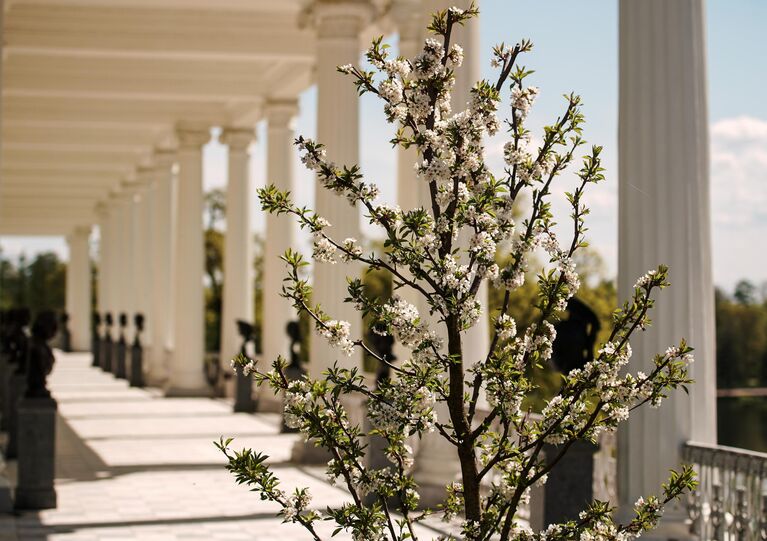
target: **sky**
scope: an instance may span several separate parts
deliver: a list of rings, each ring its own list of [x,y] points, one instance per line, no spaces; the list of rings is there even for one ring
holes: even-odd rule
[[[767,82],[767,61],[758,49],[767,17],[767,3],[762,0],[707,0],[707,38],[711,176],[711,201],[714,283],[729,290],[743,277],[757,283],[767,282],[767,250],[763,247],[767,232],[767,103],[762,94]],[[585,198],[592,211],[588,219],[590,243],[604,258],[606,276],[614,276],[617,265],[617,149],[618,65],[617,2],[613,0],[544,0],[481,0],[482,75],[490,77],[490,48],[498,42],[514,43],[529,37],[535,44],[523,63],[536,72],[528,80],[542,90],[529,119],[532,128],[551,122],[562,109],[562,94],[574,91],[582,96],[587,123],[583,135],[590,143],[602,145],[607,181],[591,190]],[[380,104],[373,97],[362,97],[360,119],[360,164],[365,174],[380,185],[383,200],[396,203],[396,153],[388,142],[393,128],[385,121]],[[0,239],[4,255],[13,257],[24,251],[29,256],[40,250],[52,249],[66,258],[66,246],[63,239],[6,237]],[[214,141],[205,147],[204,188],[226,186],[226,148]],[[297,134],[313,137],[316,132],[316,91],[310,88],[300,96],[300,113],[295,124]],[[258,140],[251,149],[251,176],[256,187],[265,184],[265,125],[258,125]],[[296,200],[305,205],[313,203],[314,179],[295,159]],[[500,169],[502,140],[488,141],[486,161]],[[261,211],[255,211],[255,229],[263,232],[264,220]],[[566,212],[563,200],[554,207]],[[385,38],[396,46],[396,35]],[[362,228],[367,235],[375,235],[373,230]]]

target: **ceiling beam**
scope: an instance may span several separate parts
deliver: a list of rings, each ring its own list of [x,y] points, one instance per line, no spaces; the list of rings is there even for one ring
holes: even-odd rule
[[[112,130],[156,129],[161,130],[170,128],[181,120],[214,126],[230,124],[235,118],[235,113],[240,114],[247,108],[259,109],[262,100],[256,97],[247,102],[232,104],[221,102],[197,101],[152,101],[135,96],[132,100],[94,99],[86,99],[81,97],[27,96],[4,95],[2,107],[3,123],[12,126],[42,126],[106,128]]]
[[[149,6],[103,4],[87,6],[59,5],[55,2],[39,3],[13,3],[6,14],[4,38],[8,52],[29,52],[86,57],[106,56],[133,58],[164,58],[172,60],[195,58],[226,62],[283,58],[314,59],[316,52],[316,38],[311,29],[299,27],[300,5],[296,2],[272,2],[250,2],[261,6],[262,10],[197,9],[188,5],[185,9],[163,9],[162,3],[156,2]],[[269,4],[288,4],[288,10],[265,9]],[[221,4],[214,1],[209,7]]]

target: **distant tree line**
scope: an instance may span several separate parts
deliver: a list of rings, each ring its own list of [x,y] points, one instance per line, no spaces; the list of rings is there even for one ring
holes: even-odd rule
[[[715,295],[716,317],[717,379],[718,388],[761,387],[767,386],[767,283],[759,287],[748,281],[744,280],[738,282],[731,295],[718,288]]]
[[[65,307],[66,264],[53,252],[41,252],[30,260],[23,254],[15,260],[7,259],[0,250],[0,309],[4,310],[24,306],[29,307],[33,315],[43,310],[63,311]]]

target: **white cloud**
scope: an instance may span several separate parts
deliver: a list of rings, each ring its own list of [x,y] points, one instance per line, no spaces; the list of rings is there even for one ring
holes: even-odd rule
[[[761,245],[767,235],[767,121],[749,116],[740,116],[717,121],[711,127],[711,196],[714,278],[716,283],[729,289],[739,279],[746,278],[759,283],[767,278],[765,271],[767,267],[763,251],[755,248]]]
[[[718,121],[711,126],[711,133],[712,139],[723,140],[733,140],[737,141],[758,140],[764,141],[767,140],[767,121],[747,116],[739,116]]]
[[[767,222],[767,121],[751,117],[743,116],[721,120],[711,125],[711,192],[714,225],[749,227],[761,222]]]

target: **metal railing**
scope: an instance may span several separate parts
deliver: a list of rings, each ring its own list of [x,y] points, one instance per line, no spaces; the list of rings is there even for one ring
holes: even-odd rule
[[[767,541],[767,454],[737,448],[688,442],[683,448],[683,460],[693,465],[698,475],[699,486],[688,496],[687,507],[691,532],[702,541]]]

